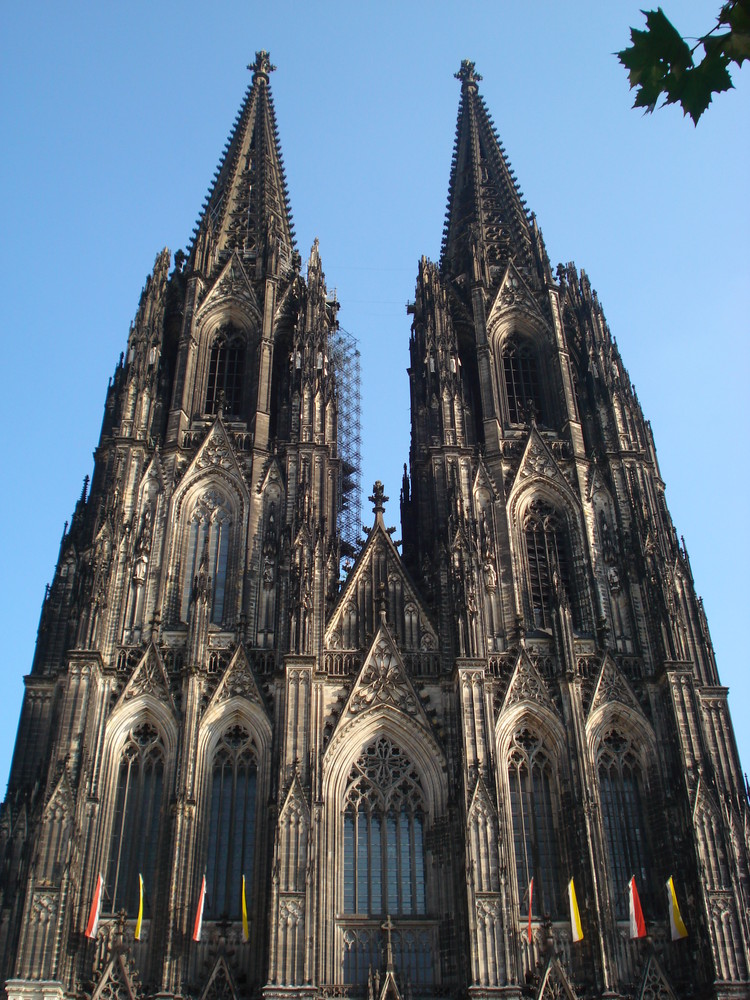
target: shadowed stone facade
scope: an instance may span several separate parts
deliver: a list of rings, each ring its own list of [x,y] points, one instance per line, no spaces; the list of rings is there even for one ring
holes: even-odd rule
[[[303,275],[293,233],[269,83],[270,59],[261,52],[187,254],[158,255],[108,392],[95,466],[63,538],[54,579],[45,600],[0,827],[0,965],[11,1000],[194,998],[202,1000],[489,997],[749,997],[750,928],[749,811],[727,705],[687,553],[670,520],[651,433],[587,276],[571,264],[552,271],[536,221],[528,212],[480,94],[473,64],[465,60],[441,260],[419,263],[410,341],[411,447],[401,489],[402,554],[386,523],[383,485],[372,488],[373,523],[342,581],[340,529],[342,459],[337,438],[337,374],[328,349],[339,307],[327,290],[316,241]],[[636,878],[650,937],[630,941],[626,888]],[[689,935],[671,942],[665,883],[672,875]],[[106,888],[96,937],[84,934],[99,873]],[[585,939],[573,944],[567,897],[574,877]],[[200,941],[192,941],[203,875],[208,886]],[[140,940],[135,939],[140,874],[146,891]],[[241,919],[243,877],[250,940]]]

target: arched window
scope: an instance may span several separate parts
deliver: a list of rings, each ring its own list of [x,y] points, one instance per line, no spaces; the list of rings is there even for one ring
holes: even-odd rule
[[[617,732],[612,732],[603,740],[598,757],[598,768],[604,832],[607,848],[610,882],[615,910],[618,917],[624,920],[628,915],[628,901],[625,889],[631,877],[635,876],[640,895],[647,899],[649,888],[647,858],[646,830],[643,812],[643,796],[641,770],[636,756],[629,741]]]
[[[414,767],[402,751],[386,737],[381,737],[367,747],[350,772],[344,819],[344,912],[371,916],[390,915],[423,915],[425,911],[424,821],[421,787]]]
[[[508,759],[508,766],[516,871],[519,899],[523,901],[533,876],[532,911],[538,917],[547,915],[554,919],[561,915],[561,902],[558,842],[553,818],[556,813],[555,790],[552,762],[540,739],[525,729],[514,736]]]
[[[230,324],[222,328],[214,340],[210,352],[207,385],[205,412],[211,415],[217,414],[221,404],[226,415],[241,415],[245,366],[245,343],[241,333]]]
[[[107,901],[111,913],[124,909],[128,916],[136,916],[139,905],[139,872],[143,877],[146,890],[152,900],[155,892],[164,774],[164,748],[157,730],[147,722],[130,731],[121,752],[106,881],[109,897]]]
[[[220,918],[239,919],[241,915],[241,890],[243,874],[246,881],[246,898],[249,909],[253,878],[253,863],[255,847],[257,758],[252,739],[244,727],[237,725],[227,730],[221,738],[213,758],[211,781],[209,840],[208,844],[206,917],[211,920]]]
[[[574,623],[579,624],[578,601],[571,587],[571,565],[568,530],[563,516],[543,500],[535,499],[528,507],[524,520],[524,533],[529,575],[528,581],[529,597],[534,625],[538,628],[550,628],[552,624],[553,601],[555,585],[561,587],[569,600]]]
[[[528,341],[518,337],[511,337],[504,343],[502,351],[502,363],[510,423],[518,424],[526,423],[528,409],[532,410],[537,420],[543,422],[545,414],[539,376],[539,368],[535,347]]]
[[[187,620],[191,600],[198,576],[202,571],[210,580],[211,621],[216,624],[222,624],[224,612],[230,528],[231,524],[224,498],[214,490],[207,490],[195,505],[189,518],[184,563],[181,616],[183,620]]]

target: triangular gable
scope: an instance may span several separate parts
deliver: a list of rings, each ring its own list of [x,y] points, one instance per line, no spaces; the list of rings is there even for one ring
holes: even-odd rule
[[[59,807],[67,819],[72,817],[74,806],[74,798],[67,770],[67,768],[63,768],[59,778],[50,795],[44,810],[45,819],[48,819]]]
[[[538,320],[542,320],[547,328],[549,324],[541,311],[535,298],[519,271],[511,261],[499,286],[487,320],[487,330],[491,329],[497,319],[509,311],[521,311],[534,316]]]
[[[395,979],[394,972],[390,969],[385,972],[378,1000],[402,1000],[402,996]]]
[[[605,658],[600,671],[588,715],[591,716],[601,705],[613,702],[618,702],[642,715],[643,711],[640,704],[629,683],[618,667],[613,658],[608,654]]]
[[[549,482],[553,482],[572,498],[570,487],[551,451],[534,424],[531,430],[524,453],[514,480],[514,489],[520,484],[535,478]]]
[[[558,714],[545,682],[531,660],[526,650],[522,649],[520,653],[505,696],[500,715],[515,704],[529,702],[540,705]]]
[[[482,776],[480,774],[475,786],[468,812],[468,817],[471,818],[473,814],[481,812],[496,817],[496,808],[492,801]]]
[[[161,654],[153,641],[142,657],[125,686],[118,700],[118,705],[123,704],[135,697],[147,694],[168,705],[174,713],[175,707],[170,688],[169,681]]]
[[[196,322],[200,322],[205,314],[217,305],[222,304],[229,300],[235,305],[242,304],[251,319],[261,322],[262,315],[255,292],[249,279],[237,250],[234,250],[229,259],[203,301],[196,315]]]
[[[380,517],[375,523],[347,578],[327,625],[325,635],[325,646],[331,649],[335,643],[333,637],[341,628],[345,609],[353,598],[356,602],[360,579],[371,577],[373,560],[381,551],[385,551],[386,559],[386,578],[393,573],[400,575],[403,595],[404,605],[413,604],[417,608],[420,625],[420,634],[427,637],[430,649],[438,649],[438,635],[425,605],[403,564],[396,548]]]
[[[238,991],[230,969],[223,954],[219,954],[200,996],[200,1000],[239,1000]]]
[[[280,820],[289,813],[296,813],[303,816],[309,824],[310,818],[310,812],[308,800],[303,789],[297,773],[295,771],[290,787],[279,814]]]
[[[484,489],[489,495],[492,501],[498,501],[499,495],[482,455],[480,454],[473,483],[473,492],[475,495]]]
[[[258,486],[258,493],[262,494],[271,486],[277,485],[282,496],[286,493],[284,474],[277,456],[273,456],[269,462],[264,474]]]
[[[214,469],[234,473],[234,477],[246,491],[242,471],[236,459],[234,448],[230,440],[221,417],[217,417],[189,466],[181,482],[186,485],[194,472]]]
[[[265,711],[264,701],[252,667],[246,654],[244,646],[240,645],[232,657],[223,674],[209,703],[208,709],[229,700],[234,697],[240,697],[257,704]]]
[[[421,721],[425,728],[431,729],[425,710],[407,673],[397,647],[386,626],[381,624],[356,678],[339,721],[339,726],[366,711],[386,706],[391,707]]]
[[[158,445],[151,460],[148,464],[141,478],[140,487],[140,492],[142,492],[149,479],[154,479],[158,482],[159,492],[163,491],[165,484],[165,479]]]
[[[125,952],[117,950],[110,958],[104,967],[99,981],[94,990],[91,1000],[108,1000],[114,996],[118,1000],[138,1000],[140,993],[140,986],[136,972],[132,969]]]
[[[651,954],[644,967],[644,973],[640,989],[637,995],[637,1000],[676,1000],[676,997],[655,954]]]
[[[556,956],[551,956],[541,980],[535,1000],[579,1000],[560,961]]]

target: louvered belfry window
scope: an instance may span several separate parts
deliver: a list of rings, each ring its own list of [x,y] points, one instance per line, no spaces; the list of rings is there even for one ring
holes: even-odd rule
[[[578,624],[578,599],[571,587],[571,564],[567,526],[563,515],[542,500],[534,500],[529,506],[524,521],[524,531],[528,568],[529,597],[534,625],[538,628],[551,628],[552,622],[555,574],[558,582],[570,602],[574,624]]]
[[[221,406],[227,416],[239,416],[242,412],[245,365],[245,343],[241,333],[232,326],[227,324],[219,333],[212,344],[209,360],[205,413],[216,416]]]
[[[534,346],[526,340],[513,336],[503,345],[502,356],[503,369],[510,422],[514,424],[522,424],[527,422],[529,408],[533,411],[535,418],[542,423],[544,419],[543,403],[540,383],[538,362]]]
[[[124,910],[128,916],[135,916],[138,911],[140,896],[138,874],[142,874],[149,899],[153,900],[156,889],[156,877],[160,832],[164,775],[164,748],[157,730],[147,722],[131,729],[121,753],[106,882],[109,897],[104,904],[105,911],[115,913]]]

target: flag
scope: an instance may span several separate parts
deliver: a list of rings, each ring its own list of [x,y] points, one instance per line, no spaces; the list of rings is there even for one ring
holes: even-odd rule
[[[532,911],[533,889],[534,878],[532,877],[529,884],[528,891],[529,900],[528,907],[528,942],[532,943]]]
[[[200,941],[201,937],[202,924],[206,890],[206,877],[204,873],[202,881],[196,915],[192,940],[196,942]]]
[[[97,934],[102,902],[104,883],[102,875],[100,873],[97,878],[94,894],[85,931],[85,938],[94,939]]]
[[[140,940],[142,922],[144,905],[144,885],[142,876],[139,872],[139,905],[138,914],[135,927],[134,938],[137,942]]]
[[[646,936],[646,926],[635,881],[634,875],[628,884],[629,902],[629,935],[631,939],[641,938]]]
[[[248,919],[246,897],[246,890],[245,877],[243,873],[242,880],[242,896],[241,900],[242,918],[242,925],[243,941],[248,942],[250,937]]]
[[[681,916],[673,882],[672,876],[670,876],[666,884],[670,917],[671,935],[671,940],[674,941],[688,937],[688,932]]]
[[[583,933],[578,905],[575,890],[573,877],[569,883],[568,890],[570,909],[570,915],[572,930],[572,939],[574,943],[583,940]]]

